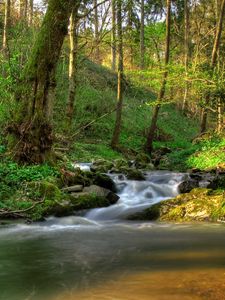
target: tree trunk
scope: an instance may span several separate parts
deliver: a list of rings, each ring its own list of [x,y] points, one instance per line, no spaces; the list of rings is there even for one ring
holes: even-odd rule
[[[223,107],[222,103],[221,98],[218,98],[217,101],[217,116],[218,114],[217,123],[217,132],[220,133],[223,131]]]
[[[184,54],[185,68],[185,73],[186,77],[188,76],[188,72],[189,56],[189,0],[184,0],[184,9],[185,27],[185,31],[184,44],[185,56]],[[186,110],[187,104],[188,89],[189,87],[188,81],[186,79],[185,86],[184,95],[182,109],[183,113]]]
[[[169,61],[170,55],[170,40],[171,20],[171,0],[167,0],[167,7],[166,28],[166,40],[165,61],[165,70],[163,74],[163,77],[162,82],[157,101],[157,105],[155,107],[150,127],[148,134],[146,143],[145,148],[146,152],[151,153],[153,149],[153,143],[155,132],[157,127],[157,123],[159,111],[161,107],[161,103],[164,97],[166,88],[168,73],[168,69],[167,69]]]
[[[112,23],[111,40],[111,65],[112,71],[116,72],[116,8],[115,1],[117,0],[112,0],[112,7],[111,5],[112,13]]]
[[[95,47],[95,59],[96,63],[100,63],[100,56],[99,41],[100,43],[99,38],[99,26],[98,9],[98,5],[97,0],[95,0],[93,1],[94,7],[94,37],[95,41],[94,39]]]
[[[77,4],[74,8],[70,18],[70,30],[69,34],[70,38],[70,45],[69,66],[69,86],[68,97],[67,114],[69,125],[71,125],[73,116],[74,114],[74,107],[76,92],[77,78],[77,74],[78,44],[78,34],[77,30],[79,20],[77,15],[78,13],[78,6]]]
[[[19,5],[19,13],[20,19],[26,19],[27,17],[28,1],[29,0],[20,0]]]
[[[144,33],[144,23],[145,13],[144,0],[141,0],[141,19],[140,36],[140,69],[142,70],[144,69],[145,59],[145,47],[144,36],[145,38]]]
[[[118,80],[117,97],[117,101],[116,120],[113,135],[111,143],[112,148],[116,149],[119,143],[119,139],[121,128],[122,115],[123,97],[123,83],[124,79],[123,66],[123,42],[122,21],[122,2],[121,0],[117,0],[117,25],[118,53]]]
[[[14,122],[9,126],[8,130],[11,135],[10,140],[10,144],[12,152],[14,158],[22,162],[33,163],[41,163],[52,158],[52,146],[53,142],[52,127],[52,112],[54,96],[55,80],[55,70],[60,54],[62,45],[68,29],[69,17],[72,11],[73,6],[78,1],[70,0],[49,0],[48,8],[30,58],[23,75],[19,86],[19,90],[16,95],[18,108],[14,118]]]
[[[5,8],[4,23],[3,40],[3,46],[2,46],[4,54],[6,52],[7,52],[8,35],[10,23],[10,19],[11,5],[11,1],[9,0],[5,0]]]
[[[223,21],[225,12],[225,0],[222,0],[220,14],[219,20],[217,26],[216,35],[215,39],[212,53],[211,62],[210,66],[212,71],[213,72],[216,66],[219,47],[223,25]],[[207,106],[209,105],[210,99],[210,93],[208,93],[206,97],[205,102],[206,107],[204,108],[203,109],[202,119],[201,122],[200,133],[202,134],[206,132],[207,126],[208,109]]]
[[[29,26],[32,26],[33,24],[33,15],[34,5],[33,0],[29,0],[29,19],[28,17]]]
[[[129,42],[128,40],[129,46],[128,45],[129,52],[130,63],[130,67],[132,70],[133,62],[133,43],[132,38],[133,22],[133,13],[134,5],[133,0],[128,0],[128,4],[127,8],[128,12],[128,22],[127,26],[128,32],[128,36]]]

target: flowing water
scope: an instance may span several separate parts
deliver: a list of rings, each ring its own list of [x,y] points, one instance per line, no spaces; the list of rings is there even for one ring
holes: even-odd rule
[[[185,224],[181,225],[150,222],[129,222],[124,219],[128,214],[139,211],[153,203],[167,199],[177,194],[177,187],[185,175],[167,172],[152,172],[146,174],[146,182],[129,181],[122,175],[113,176],[118,188],[118,192],[121,197],[119,203],[106,209],[93,210],[87,213],[85,217],[74,216],[62,218],[49,218],[46,222],[29,225],[21,224],[9,225],[0,227],[0,300],[6,300],[70,300],[74,299],[101,300],[187,300],[203,299],[210,300],[225,300],[225,226],[221,224]]]

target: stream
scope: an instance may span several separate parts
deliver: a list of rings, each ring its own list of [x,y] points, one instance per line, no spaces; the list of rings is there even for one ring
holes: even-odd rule
[[[154,203],[168,199],[178,194],[178,186],[186,174],[162,171],[146,172],[146,181],[136,181],[128,180],[122,175],[111,175],[116,184],[120,198],[119,202],[111,207],[91,210],[86,213],[84,217],[74,216],[60,218],[50,217],[44,222],[35,223],[30,225],[22,224],[15,224],[0,226],[0,300],[70,300],[74,299],[95,300],[181,300],[196,300],[200,299],[213,300],[225,300],[225,226],[221,224],[172,224],[152,222],[136,222],[126,221],[126,216],[144,209]]]

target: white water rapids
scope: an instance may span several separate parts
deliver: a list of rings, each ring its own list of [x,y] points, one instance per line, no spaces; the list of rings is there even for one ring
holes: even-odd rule
[[[94,209],[88,212],[85,216],[88,219],[98,221],[103,221],[118,220],[123,219],[129,215],[138,212],[142,211],[147,208],[154,204],[164,200],[172,198],[178,195],[178,188],[179,184],[183,181],[185,176],[184,174],[166,171],[154,171],[150,172],[145,172],[145,181],[128,180],[125,176],[121,174],[113,175],[109,175],[115,181],[116,185],[120,199],[116,204],[109,207],[103,208]]]

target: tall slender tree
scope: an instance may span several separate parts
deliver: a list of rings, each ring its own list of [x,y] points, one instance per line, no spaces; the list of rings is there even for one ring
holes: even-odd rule
[[[185,73],[186,77],[188,76],[188,72],[189,56],[190,51],[189,46],[189,25],[189,0],[184,0],[184,19],[185,23],[184,30],[184,55]],[[186,79],[185,84],[184,96],[183,101],[182,110],[185,111],[187,105],[188,89],[189,85],[187,80]]]
[[[145,4],[144,0],[141,0],[141,14],[140,31],[140,68],[143,69],[144,69],[145,59],[145,36],[144,32],[145,26],[144,27],[145,15]]]
[[[111,143],[112,148],[116,149],[118,147],[120,134],[121,130],[122,112],[123,100],[124,71],[123,60],[123,40],[122,19],[122,0],[117,0],[117,37],[118,43],[117,47],[118,51],[118,78],[117,97],[117,101],[116,120],[114,130]]]
[[[225,0],[222,0],[221,5],[220,14],[219,19],[217,24],[215,40],[214,39],[214,44],[212,52],[210,67],[212,73],[213,72],[216,66],[217,61],[218,53],[221,37],[225,12]],[[207,106],[209,105],[210,99],[210,93],[207,93],[207,95],[205,101],[205,106],[206,106],[203,110],[201,124],[200,132],[201,134],[206,132],[207,128],[207,124],[208,110]]]
[[[9,0],[5,0],[5,5],[4,22],[3,39],[3,51],[5,52],[7,48],[8,38],[9,29],[10,23],[10,19],[11,5],[11,1]]]
[[[29,26],[32,26],[33,22],[34,5],[34,0],[29,0],[29,4],[28,15],[28,20]]]
[[[93,1],[94,9],[94,35],[95,51],[95,59],[97,63],[100,63],[100,52],[99,45],[100,47],[99,34],[99,24],[98,7],[98,1],[96,0]]]
[[[71,124],[74,112],[74,106],[76,93],[77,79],[77,72],[78,50],[78,28],[79,20],[78,15],[79,1],[77,1],[77,4],[73,9],[70,19],[70,31],[69,29],[70,45],[69,66],[69,84],[68,97],[67,112],[67,116],[69,121],[69,125]]]
[[[21,80],[16,96],[18,107],[12,123],[8,129],[10,136],[10,145],[12,153],[17,160],[29,163],[40,163],[51,159],[53,155],[52,150],[53,139],[52,124],[52,111],[54,98],[55,76],[56,65],[59,58],[63,42],[68,30],[69,19],[73,6],[78,2],[73,0],[49,0],[47,11],[45,16],[30,57]]]
[[[161,107],[161,103],[164,97],[166,89],[168,74],[168,67],[170,55],[170,47],[171,33],[170,35],[171,29],[171,0],[167,0],[167,6],[166,27],[166,40],[165,61],[165,71],[164,71],[160,90],[158,95],[157,102],[156,106],[155,106],[151,123],[147,137],[146,146],[145,144],[145,149],[147,153],[151,154],[151,153],[153,149],[153,142],[157,125],[158,115]]]
[[[111,40],[111,65],[112,71],[116,71],[116,0],[112,0],[111,7],[112,21]]]

